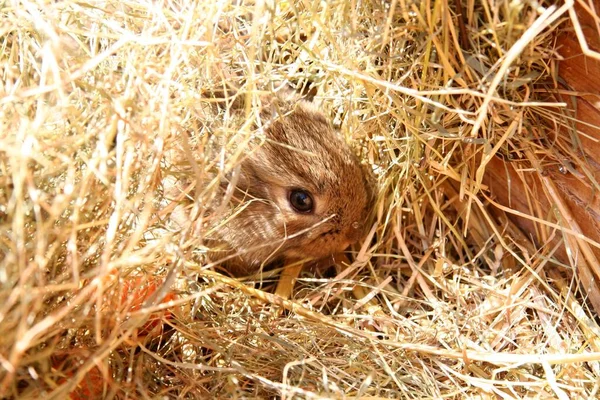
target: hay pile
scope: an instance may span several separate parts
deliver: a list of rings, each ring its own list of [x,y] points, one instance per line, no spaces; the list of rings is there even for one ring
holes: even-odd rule
[[[0,398],[72,398],[333,397],[524,397],[591,398],[598,392],[600,331],[583,289],[574,268],[593,268],[593,257],[583,266],[572,237],[596,250],[598,243],[561,228],[561,213],[546,213],[538,238],[522,233],[488,192],[486,166],[497,157],[519,162],[519,170],[542,175],[540,165],[558,165],[559,151],[575,132],[557,90],[555,31],[572,27],[567,6],[499,0],[456,3],[391,1],[205,2],[7,2],[0,4],[0,74]],[[296,284],[293,303],[271,296],[278,275],[235,280],[218,274],[204,263],[201,236],[164,229],[171,210],[161,202],[163,178],[172,172],[169,152],[191,150],[196,174],[231,170],[237,160],[228,147],[233,137],[250,133],[253,125],[215,112],[209,95],[227,82],[239,85],[249,98],[284,81],[315,94],[348,141],[373,167],[379,183],[376,226],[363,246],[354,248],[351,267],[305,272]],[[200,205],[212,201],[219,186],[211,183],[196,194]],[[557,257],[566,239],[572,258]],[[574,167],[587,165],[581,156]]]

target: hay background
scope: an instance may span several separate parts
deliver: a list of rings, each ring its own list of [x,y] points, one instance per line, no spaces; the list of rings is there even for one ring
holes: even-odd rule
[[[470,1],[461,5],[440,1],[328,2],[167,2],[1,2],[0,171],[0,395],[7,398],[80,398],[323,397],[594,398],[599,385],[598,325],[594,309],[597,243],[578,232],[546,188],[508,194],[496,188],[498,198],[521,198],[528,215],[541,219],[528,235],[518,228],[487,192],[503,178],[497,159],[508,161],[521,179],[545,183],[559,173],[573,174],[595,192],[597,170],[581,149],[563,96],[582,101],[592,96],[557,84],[556,31],[569,35],[578,24],[566,4]],[[164,226],[171,210],[161,202],[163,178],[179,171],[169,163],[171,152],[194,154],[194,173],[216,179],[236,164],[230,146],[235,135],[251,135],[252,108],[242,121],[213,112],[208,94],[228,82],[238,83],[249,98],[283,80],[312,88],[335,124],[376,172],[380,187],[376,227],[369,241],[355,249],[351,268],[325,272],[306,271],[297,283],[293,303],[270,296],[277,277],[248,278],[244,284],[211,271],[202,262],[203,241],[190,229],[169,233]],[[216,185],[208,183],[197,195],[199,208],[216,198]]]

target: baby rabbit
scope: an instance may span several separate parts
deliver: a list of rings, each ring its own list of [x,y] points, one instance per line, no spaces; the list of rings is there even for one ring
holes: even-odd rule
[[[232,190],[228,216],[214,227],[204,241],[208,248],[210,261],[225,260],[221,265],[234,275],[250,274],[273,262],[283,261],[287,263],[307,259],[318,260],[344,250],[364,235],[374,197],[373,179],[348,146],[313,103],[288,93],[284,95],[272,95],[263,100],[260,116],[264,137],[262,143],[249,147],[235,175],[222,183],[222,194]]]

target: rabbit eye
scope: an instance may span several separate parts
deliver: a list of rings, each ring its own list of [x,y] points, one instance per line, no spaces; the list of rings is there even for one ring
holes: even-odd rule
[[[310,213],[313,209],[313,200],[311,196],[307,191],[300,189],[295,189],[290,192],[289,201],[292,206],[297,212],[304,213]]]

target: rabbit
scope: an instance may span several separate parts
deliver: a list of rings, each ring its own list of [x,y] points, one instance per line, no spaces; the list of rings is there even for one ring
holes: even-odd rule
[[[286,92],[263,97],[259,123],[264,134],[262,142],[248,148],[236,171],[221,183],[221,194],[230,193],[226,216],[212,227],[204,238],[211,261],[222,260],[221,266],[234,276],[253,274],[268,264],[306,260],[319,260],[344,250],[364,236],[374,202],[374,178],[315,104],[297,94]],[[243,104],[237,103],[234,108],[241,109]],[[180,222],[188,217],[179,215]]]

